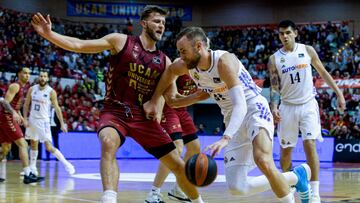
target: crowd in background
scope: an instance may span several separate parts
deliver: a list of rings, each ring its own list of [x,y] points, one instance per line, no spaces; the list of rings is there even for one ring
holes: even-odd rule
[[[98,54],[80,54],[66,51],[53,45],[35,33],[30,24],[31,14],[0,8],[0,72],[14,72],[18,67],[25,66],[31,68],[31,74],[36,75],[41,70],[45,70],[58,79],[49,83],[58,93],[58,99],[68,126],[69,130],[82,131],[95,131],[102,100],[105,94],[100,88],[99,83],[104,81],[105,75],[109,65],[106,59],[110,56],[109,50]],[[297,38],[298,42],[313,46],[317,52],[325,67],[335,79],[360,78],[360,36],[351,36],[347,22],[329,22],[315,24],[309,23],[298,25],[299,34]],[[254,79],[264,80],[264,87],[269,87],[269,80],[267,70],[267,63],[269,56],[275,52],[281,46],[276,26],[272,25],[262,26],[251,26],[204,28],[211,40],[211,49],[222,49],[235,53],[250,73]],[[348,110],[343,115],[336,111],[336,97],[334,93],[323,89],[318,91],[317,99],[319,103],[322,126],[325,134],[347,138],[360,137],[360,89],[344,89],[344,94]],[[52,18],[53,28],[56,32],[83,39],[90,39],[99,38],[110,33],[119,32],[131,35],[133,31],[132,19],[127,18],[123,24],[74,23],[56,18]],[[167,19],[165,32],[162,39],[157,46],[168,55],[171,59],[175,59],[177,55],[175,37],[182,27],[182,23],[180,17],[172,17]],[[62,78],[71,78],[77,81],[73,86],[67,86],[63,88],[60,84]],[[5,92],[10,81],[1,75],[0,81],[0,89]],[[222,134],[222,128],[217,127],[205,133],[218,135]],[[318,74],[314,71],[314,79],[319,78]],[[200,131],[206,124],[202,124]]]

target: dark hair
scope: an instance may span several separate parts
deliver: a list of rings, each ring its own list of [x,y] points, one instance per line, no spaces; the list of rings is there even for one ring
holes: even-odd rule
[[[194,40],[196,38],[204,42],[205,46],[206,44],[207,46],[208,40],[205,33],[203,29],[199,27],[188,27],[180,31],[176,37],[176,41],[180,40],[183,36],[185,36],[190,40]]]
[[[50,76],[48,71],[43,69],[42,68],[39,72],[39,76],[41,72],[42,73],[47,73],[48,76]]]
[[[284,20],[280,22],[278,26],[280,28],[286,28],[290,27],[294,30],[297,30],[296,26],[294,22],[290,20]]]
[[[29,68],[27,67],[23,66],[16,69],[16,75],[17,77],[19,73],[23,71],[24,68]]]
[[[145,6],[141,14],[140,19],[140,20],[144,20],[148,18],[149,17],[151,13],[159,13],[160,15],[167,16],[168,13],[167,10],[166,10],[159,6],[155,5],[148,5],[146,6]]]

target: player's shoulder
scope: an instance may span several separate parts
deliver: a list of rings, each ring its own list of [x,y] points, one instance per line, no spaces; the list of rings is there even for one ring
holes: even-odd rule
[[[10,84],[8,88],[10,91],[19,91],[20,87],[20,84],[16,82],[14,82]]]

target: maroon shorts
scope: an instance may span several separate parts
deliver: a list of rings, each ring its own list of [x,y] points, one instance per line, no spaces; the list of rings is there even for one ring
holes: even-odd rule
[[[177,115],[180,121],[183,136],[186,136],[192,134],[196,134],[197,130],[197,129],[190,114],[188,112],[186,108],[181,108],[179,109],[175,109]]]
[[[117,111],[102,111],[100,115],[100,119],[98,127],[98,134],[104,127],[112,127],[116,129],[120,135],[123,144],[125,140],[125,136],[131,137],[138,143],[148,152],[158,159],[172,151],[175,147],[171,139],[163,127],[156,121],[147,120],[144,115],[140,115],[134,113],[132,118],[126,117],[122,110]]]
[[[179,118],[176,111],[173,109],[167,106],[165,106],[164,109],[161,122],[160,124],[166,131],[168,133],[171,135],[175,133],[178,133],[180,136],[182,132],[182,126],[181,126]],[[181,135],[179,138],[181,139]]]
[[[4,113],[0,113],[0,127],[1,131],[0,136],[0,143],[11,143],[21,138],[23,138],[23,133],[19,124],[15,122],[14,122],[12,114]]]

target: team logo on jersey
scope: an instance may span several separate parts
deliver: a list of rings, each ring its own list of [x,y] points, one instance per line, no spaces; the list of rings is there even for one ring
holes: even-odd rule
[[[198,79],[199,81],[200,77],[197,72],[194,72],[194,77],[197,81]]]
[[[285,58],[281,58],[280,61],[280,63],[285,63]]]
[[[221,83],[221,79],[216,77],[214,77],[213,80],[214,83]]]
[[[154,62],[152,63],[159,64],[161,63],[161,60],[159,56],[154,56],[156,57],[153,57],[152,61]]]
[[[137,59],[139,55],[139,53],[135,51],[132,51],[132,56],[133,54],[134,59]]]
[[[136,45],[133,47],[134,51],[138,52],[139,50],[139,46]]]
[[[299,53],[298,56],[299,58],[303,58],[304,57],[304,53]]]
[[[42,96],[46,98],[46,97],[49,95],[45,94]]]

